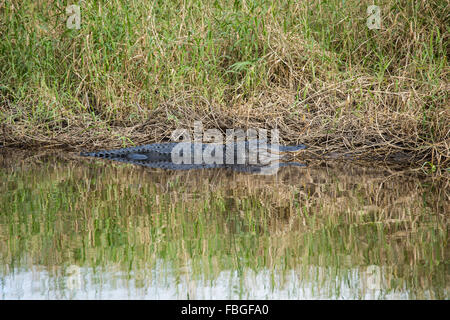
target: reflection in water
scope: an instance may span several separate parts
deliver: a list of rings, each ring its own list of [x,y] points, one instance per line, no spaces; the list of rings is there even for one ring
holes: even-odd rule
[[[263,268],[257,271],[247,268],[241,274],[237,271],[227,270],[219,272],[215,279],[209,280],[203,277],[196,279],[185,276],[179,277],[175,274],[181,272],[170,267],[162,262],[156,262],[152,269],[148,269],[148,276],[142,271],[132,272],[122,271],[112,266],[96,271],[90,268],[80,268],[80,273],[75,277],[71,275],[49,275],[47,271],[38,269],[34,265],[28,270],[9,274],[3,279],[2,294],[4,298],[13,299],[122,299],[126,298],[141,299],[258,299],[348,299],[362,298],[367,299],[406,299],[411,298],[409,291],[402,287],[397,290],[386,290],[389,284],[381,282],[377,285],[376,278],[371,282],[367,277],[364,268],[351,268],[337,276],[333,267],[320,267],[314,266],[300,267],[279,273]],[[422,298],[433,298],[433,293],[428,290],[424,290]],[[381,278],[386,275],[384,271],[380,273]],[[334,292],[328,286],[332,284]],[[302,280],[306,274],[308,279]],[[316,285],[322,281],[324,285]]]
[[[36,156],[30,161],[19,161],[16,157],[0,155],[0,294],[3,299],[21,298],[78,299],[85,298],[108,299],[114,298],[153,299],[175,298],[204,299],[296,299],[300,298],[373,299],[448,299],[449,262],[448,234],[449,188],[442,182],[430,181],[414,174],[347,164],[315,164],[307,168],[283,167],[274,176],[258,176],[224,170],[167,171],[74,158],[63,158],[59,155]]]

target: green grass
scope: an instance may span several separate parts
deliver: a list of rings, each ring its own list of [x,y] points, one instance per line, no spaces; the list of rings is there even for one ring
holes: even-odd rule
[[[82,21],[80,30],[67,30],[65,9],[69,1],[6,1],[0,4],[0,120],[3,128],[5,145],[35,146],[40,145],[71,146],[88,145],[119,146],[124,138],[136,143],[169,138],[171,129],[193,126],[193,121],[203,119],[206,127],[280,127],[285,141],[294,142],[302,141],[323,148],[360,150],[365,145],[385,156],[398,150],[417,155],[420,161],[441,165],[449,161],[448,60],[448,19],[450,8],[448,1],[403,0],[365,1],[348,0],[306,1],[272,1],[266,0],[238,1],[86,1],[81,6]],[[382,30],[369,30],[366,25],[366,6],[376,3],[381,8]]]

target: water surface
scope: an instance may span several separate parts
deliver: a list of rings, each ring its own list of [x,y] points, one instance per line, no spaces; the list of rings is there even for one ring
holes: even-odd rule
[[[414,172],[354,163],[311,163],[306,167],[283,167],[274,175],[264,176],[224,170],[167,171],[98,160],[89,160],[57,153],[42,154],[2,152],[0,156],[0,298],[7,299],[331,299],[449,299],[449,274],[448,219],[450,192],[445,182],[432,180]]]

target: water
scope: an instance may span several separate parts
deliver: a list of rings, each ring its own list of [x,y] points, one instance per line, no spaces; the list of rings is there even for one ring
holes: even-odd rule
[[[329,299],[449,299],[449,188],[445,181],[435,181],[414,172],[370,165],[343,163],[314,163],[306,167],[283,167],[274,175],[265,176],[222,170],[166,171],[98,160],[89,160],[57,153],[44,154],[19,152],[0,154],[0,299]]]

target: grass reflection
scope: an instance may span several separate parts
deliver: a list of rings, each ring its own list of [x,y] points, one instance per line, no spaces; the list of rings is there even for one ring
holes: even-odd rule
[[[346,164],[303,168],[282,168],[277,176],[254,176],[234,172],[209,170],[182,172],[147,170],[129,165],[73,160],[35,160],[31,163],[8,163],[2,158],[3,167],[0,171],[0,264],[4,281],[3,296],[9,298],[15,291],[7,286],[18,281],[38,283],[36,295],[45,297],[41,290],[53,297],[78,297],[68,288],[69,266],[77,266],[86,297],[91,297],[93,289],[107,296],[117,291],[117,295],[157,298],[299,298],[448,298],[448,232],[449,192],[443,183],[424,180],[419,176]],[[46,285],[32,279],[46,279]]]

